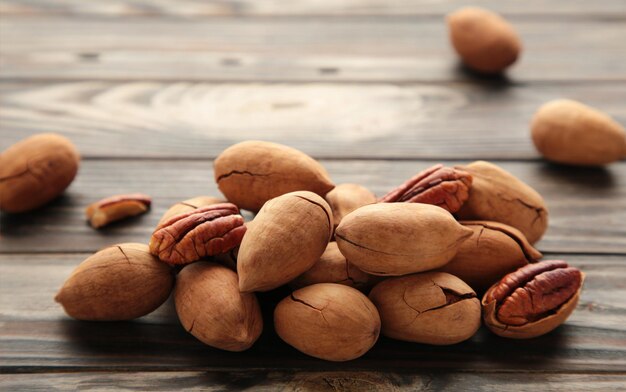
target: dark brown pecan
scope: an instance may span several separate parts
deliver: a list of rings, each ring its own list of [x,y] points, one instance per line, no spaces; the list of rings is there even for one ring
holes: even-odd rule
[[[443,208],[452,213],[458,211],[469,196],[469,192],[472,182],[472,176],[465,171],[459,169],[447,167],[439,164],[421,172],[381,198],[378,202],[410,202],[436,205]]]
[[[150,241],[150,252],[161,260],[171,264],[187,264],[207,256],[212,256],[227,252],[240,244],[246,229],[243,218],[239,213],[238,207],[231,203],[221,203],[199,208],[192,211],[176,215],[158,225],[154,232]]]
[[[539,320],[551,314],[570,299],[573,295],[577,293],[582,283],[582,275],[580,270],[569,266],[565,261],[557,260],[551,260],[525,266],[506,276],[489,291],[490,300],[495,300],[497,309],[496,315],[499,321],[508,325],[522,325]]]
[[[133,194],[115,195],[101,200],[88,206],[86,210],[86,215],[91,225],[95,228],[99,228],[115,221],[141,214],[149,210],[151,205],[151,198],[145,194],[135,193]]]

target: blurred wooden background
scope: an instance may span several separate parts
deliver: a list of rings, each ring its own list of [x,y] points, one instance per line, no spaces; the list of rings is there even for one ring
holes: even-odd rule
[[[626,125],[626,2],[622,0],[482,1],[471,2],[502,13],[520,31],[525,47],[521,60],[505,77],[487,78],[470,74],[459,64],[448,43],[444,14],[469,3],[449,0],[268,0],[176,1],[154,0],[0,0],[0,150],[33,133],[56,131],[75,141],[84,157],[78,178],[63,197],[43,209],[20,216],[0,215],[0,390],[113,388],[149,390],[188,389],[226,390],[230,389],[423,390],[626,390],[626,161],[601,169],[570,168],[543,163],[532,147],[527,126],[535,109],[546,100],[565,97],[579,100],[605,111]],[[523,342],[500,339],[482,330],[468,342],[446,348],[382,340],[362,359],[340,364],[322,362],[302,355],[277,339],[269,323],[272,309],[266,309],[266,333],[249,353],[227,353],[204,346],[181,329],[170,302],[152,315],[131,323],[83,323],[67,318],[52,297],[72,269],[92,252],[113,242],[147,242],[158,217],[174,202],[201,194],[217,195],[210,162],[225,146],[250,138],[274,141],[294,146],[322,160],[336,182],[359,182],[380,195],[416,172],[440,161],[453,163],[484,159],[495,161],[543,193],[550,209],[550,230],[537,247],[549,258],[564,258],[585,271],[587,279],[579,308],[563,327],[545,337]],[[109,194],[142,191],[155,197],[152,213],[96,232],[83,221],[84,206]]]

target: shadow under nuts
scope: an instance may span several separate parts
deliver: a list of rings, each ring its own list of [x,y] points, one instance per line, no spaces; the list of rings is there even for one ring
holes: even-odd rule
[[[375,195],[365,187],[355,184],[346,183],[338,185],[325,196],[325,199],[330,206],[333,214],[334,225],[335,229],[345,215],[364,205],[376,203],[377,200]]]
[[[382,325],[382,334],[391,338],[407,341],[437,345],[446,345],[458,343],[468,339],[476,333],[481,323],[481,310],[480,303],[474,291],[466,284],[455,276],[441,272],[429,272],[425,273],[387,279],[374,287],[369,296],[379,311]]]
[[[174,284],[174,275],[171,268],[151,255],[146,244],[125,243],[108,247],[89,257],[77,267],[66,281],[55,298],[63,307],[68,315],[80,320],[107,321],[128,320],[144,316],[159,307],[169,296]]]
[[[450,261],[456,254],[460,244],[472,235],[472,230],[459,224],[450,213],[443,209],[432,205],[417,203],[379,203],[359,208],[345,217],[337,228],[335,235],[341,253],[352,263],[365,272],[375,275],[401,275],[438,268]]]
[[[77,173],[80,159],[78,151],[71,141],[60,135],[49,133],[33,135],[13,145],[0,154],[0,210],[12,213],[26,212],[41,207],[61,194],[73,181]]]
[[[223,151],[214,161],[214,169],[215,179],[220,190],[229,201],[244,209],[256,212],[261,208],[266,201],[286,193],[300,190],[313,192],[323,197],[327,193],[335,187],[326,171],[320,163],[302,152],[293,148],[279,144],[261,141],[246,141],[234,145]]]
[[[572,100],[561,99],[549,102],[540,107],[532,120],[531,129],[533,143],[539,152],[547,159],[555,162],[574,165],[604,165],[626,157],[626,132],[623,127],[607,115],[586,105]]]
[[[483,318],[486,325],[492,332],[500,336],[519,339],[532,338],[548,333],[563,323],[575,309],[582,289],[584,274],[579,270],[560,260],[550,260],[528,265],[508,274],[486,292],[482,300]]]
[[[267,202],[255,217],[252,224],[243,239],[237,257],[237,268],[239,276],[239,287],[242,292],[261,291],[268,291],[289,282],[313,266],[324,252],[332,234],[332,214],[329,206],[321,197],[311,192],[302,191],[284,194]]]
[[[530,245],[522,233],[513,227],[498,222],[480,221],[461,221],[460,223],[473,230],[473,235],[461,244],[457,255],[447,264],[442,267],[440,271],[449,273],[458,277],[478,292],[482,293],[505,275],[521,267],[539,260],[543,255]]]
[[[320,283],[297,290],[278,304],[274,313],[274,321],[276,332],[284,341],[305,354],[322,359],[333,361],[348,361],[359,357],[366,353],[377,341],[380,330],[380,319],[377,309],[365,295],[353,288],[343,285],[328,283]]]
[[[476,7],[465,7],[447,15],[447,21],[451,43],[465,64],[474,70],[485,73],[499,73],[516,61],[522,49],[521,41],[516,31],[506,20],[499,15],[491,11]]]
[[[261,334],[263,327],[262,317],[259,304],[254,294],[243,294],[239,292],[237,274],[227,268],[214,263],[206,262],[198,262],[183,268],[177,277],[174,298],[177,313],[182,324],[187,331],[205,344],[221,349],[231,351],[242,351],[251,347]]]
[[[470,197],[456,214],[461,220],[483,220],[500,222],[516,228],[522,232],[529,242],[533,244],[539,240],[546,231],[548,224],[548,210],[543,198],[533,189],[510,173],[491,163],[483,161],[477,161],[467,165],[458,167],[468,172],[473,176],[473,182],[470,192]]]

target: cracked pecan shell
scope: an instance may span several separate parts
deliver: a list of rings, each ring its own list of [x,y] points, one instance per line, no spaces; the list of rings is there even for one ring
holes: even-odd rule
[[[151,198],[147,195],[138,193],[133,194],[115,195],[101,200],[88,206],[85,212],[88,220],[93,228],[100,228],[112,222],[120,220],[147,212],[150,208],[151,204]]]
[[[305,354],[318,358],[333,361],[345,361],[354,359],[363,355],[374,345],[378,338],[380,330],[380,319],[377,309],[367,297],[356,289],[344,285],[329,283],[319,283],[295,291],[276,306],[274,313],[274,323],[277,334],[287,343]]]
[[[105,321],[128,320],[144,316],[159,307],[169,296],[174,284],[174,275],[171,267],[161,262],[151,254],[146,244],[125,243],[108,247],[87,258],[76,268],[65,282],[55,298],[63,307],[69,316],[82,320]]]
[[[12,213],[26,212],[42,206],[58,196],[70,185],[77,173],[80,159],[78,151],[71,141],[64,137],[53,133],[45,133],[32,136],[15,144],[0,154],[0,210]]]
[[[239,209],[232,203],[222,203],[199,208],[192,211],[174,216],[157,226],[150,240],[150,252],[161,260],[170,264],[186,264],[199,260],[204,257],[216,255],[227,252],[240,244],[246,230],[243,217],[239,213]]]
[[[560,260],[549,260],[525,266],[512,273],[508,274],[486,292],[482,301],[484,322],[490,330],[500,336],[520,339],[537,337],[553,330],[565,321],[576,307],[582,288],[584,275],[581,271]]]
[[[436,205],[452,213],[457,212],[468,198],[470,189],[472,182],[472,177],[468,172],[455,168],[445,167],[441,163],[419,173],[404,183],[381,198],[378,202],[405,202],[420,203]]]
[[[382,324],[382,334],[392,338],[406,341],[438,345],[454,344],[468,339],[475,334],[480,326],[480,321],[481,312],[480,303],[474,291],[466,284],[455,276],[441,272],[429,272],[387,279],[374,287],[370,293],[369,297],[379,310]]]
[[[346,183],[338,185],[332,190],[326,194],[325,199],[330,206],[333,214],[334,226],[336,228],[344,216],[345,216],[356,209],[365,205],[376,203],[377,200],[375,195],[365,187],[357,184]]]
[[[261,334],[263,327],[263,322],[259,303],[253,293],[243,294],[239,292],[237,274],[226,267],[210,262],[199,262],[184,267],[177,277],[174,298],[177,313],[183,327],[190,333],[205,344],[221,349],[231,351],[242,351],[251,347]]]

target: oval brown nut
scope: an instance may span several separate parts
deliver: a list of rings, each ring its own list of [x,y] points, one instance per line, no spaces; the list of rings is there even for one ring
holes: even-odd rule
[[[320,283],[294,291],[292,295],[282,300],[277,306],[274,313],[274,323],[277,334],[287,343],[305,354],[318,358],[331,361],[348,361],[359,357],[366,353],[377,341],[380,330],[380,318],[376,308],[367,297],[356,289],[344,285],[329,283]]]
[[[485,73],[499,73],[514,63],[519,56],[522,49],[521,40],[513,27],[501,16],[491,11],[476,7],[464,7],[448,15],[447,20],[451,43],[465,64],[474,70]]]
[[[381,198],[379,202],[408,202],[430,204],[438,206],[452,213],[457,212],[468,198],[470,189],[472,182],[472,178],[470,174],[457,168],[444,167],[443,165],[439,164],[419,173],[404,183]]]
[[[313,192],[323,197],[327,193],[335,187],[327,173],[320,163],[302,152],[293,148],[279,144],[261,141],[246,141],[234,145],[223,151],[214,161],[214,169],[215,179],[220,190],[229,201],[244,209],[257,212],[264,203],[273,198],[289,192],[304,190]]]
[[[547,159],[555,162],[574,165],[604,165],[626,157],[626,132],[623,127],[609,116],[582,103],[571,100],[559,99],[547,103],[540,107],[533,118],[531,126],[532,140],[538,151]]]
[[[543,256],[526,239],[520,231],[512,227],[498,222],[480,221],[462,221],[459,223],[473,230],[472,236],[461,244],[457,254],[450,262],[442,267],[440,271],[449,273],[458,277],[478,292],[482,293],[505,275],[521,267],[539,260]]]
[[[545,232],[548,226],[548,209],[541,195],[529,186],[510,173],[491,163],[483,161],[477,161],[467,165],[458,167],[469,172],[473,177],[473,183],[470,193],[470,197],[456,215],[462,220],[483,220],[501,222],[520,230],[531,244],[537,242]]]
[[[87,258],[73,271],[54,299],[61,304],[69,316],[82,320],[112,321],[119,320],[128,320],[144,316],[159,307],[169,296],[174,284],[174,274],[172,269],[151,255],[146,245],[135,243],[126,243],[108,247]]]
[[[563,323],[570,315],[576,307],[583,286],[584,274],[579,270],[560,260],[549,260],[525,266],[512,273],[508,274],[486,292],[482,300],[483,318],[486,325],[492,332],[500,336],[518,339],[532,338],[548,333]]]
[[[201,259],[208,256],[212,256],[227,252],[239,245],[246,231],[246,227],[237,207],[231,203],[222,203],[207,206],[174,216],[157,226],[150,240],[150,252],[164,262],[171,264],[187,264]]]
[[[177,277],[174,297],[177,313],[184,328],[190,333],[205,344],[221,349],[231,351],[242,351],[251,347],[261,334],[263,327],[263,322],[259,304],[254,294],[241,294],[238,289],[238,282],[236,273],[227,268],[214,263],[206,262],[199,262],[184,267]]]
[[[318,261],[308,270],[290,282],[290,286],[295,289],[304,287],[319,283],[333,283],[342,284],[362,290],[370,288],[373,283],[379,280],[379,277],[367,274],[348,262],[338,249],[337,242],[329,242],[326,249]]]
[[[268,291],[289,282],[313,266],[323,253],[332,234],[332,214],[329,206],[321,197],[311,192],[301,191],[288,193],[268,201],[255,217],[240,246],[237,258],[237,269],[239,276],[239,287],[242,292],[261,291]]]
[[[443,209],[432,205],[417,203],[379,203],[359,208],[345,217],[337,228],[335,235],[341,253],[353,264],[363,271],[375,275],[401,275],[438,268],[450,261],[456,254],[460,244],[472,235],[472,230],[459,224],[450,213]]]
[[[474,291],[466,284],[455,276],[441,272],[430,272],[387,279],[374,287],[370,293],[369,297],[379,310],[382,326],[382,334],[391,338],[407,341],[437,345],[446,345],[458,343],[468,339],[476,333],[481,323],[481,310],[480,303]]]
[[[336,228],[345,215],[364,205],[375,203],[377,200],[375,195],[365,187],[357,184],[346,183],[338,185],[332,190],[326,194],[325,199],[330,206],[333,214],[334,227]]]
[[[92,227],[99,228],[104,226],[112,222],[120,220],[147,212],[150,208],[151,202],[150,196],[144,194],[137,193],[133,194],[127,194],[108,197],[92,204],[87,207],[85,213]]]
[[[53,133],[45,133],[32,136],[15,144],[0,154],[0,210],[12,213],[26,212],[42,206],[58,196],[70,185],[77,173],[80,159],[78,151],[71,141],[64,137]]]
[[[174,216],[185,213],[190,212],[198,208],[215,204],[225,203],[225,201],[214,197],[204,196],[197,196],[172,205],[163,215],[159,221],[158,225],[169,219]]]

